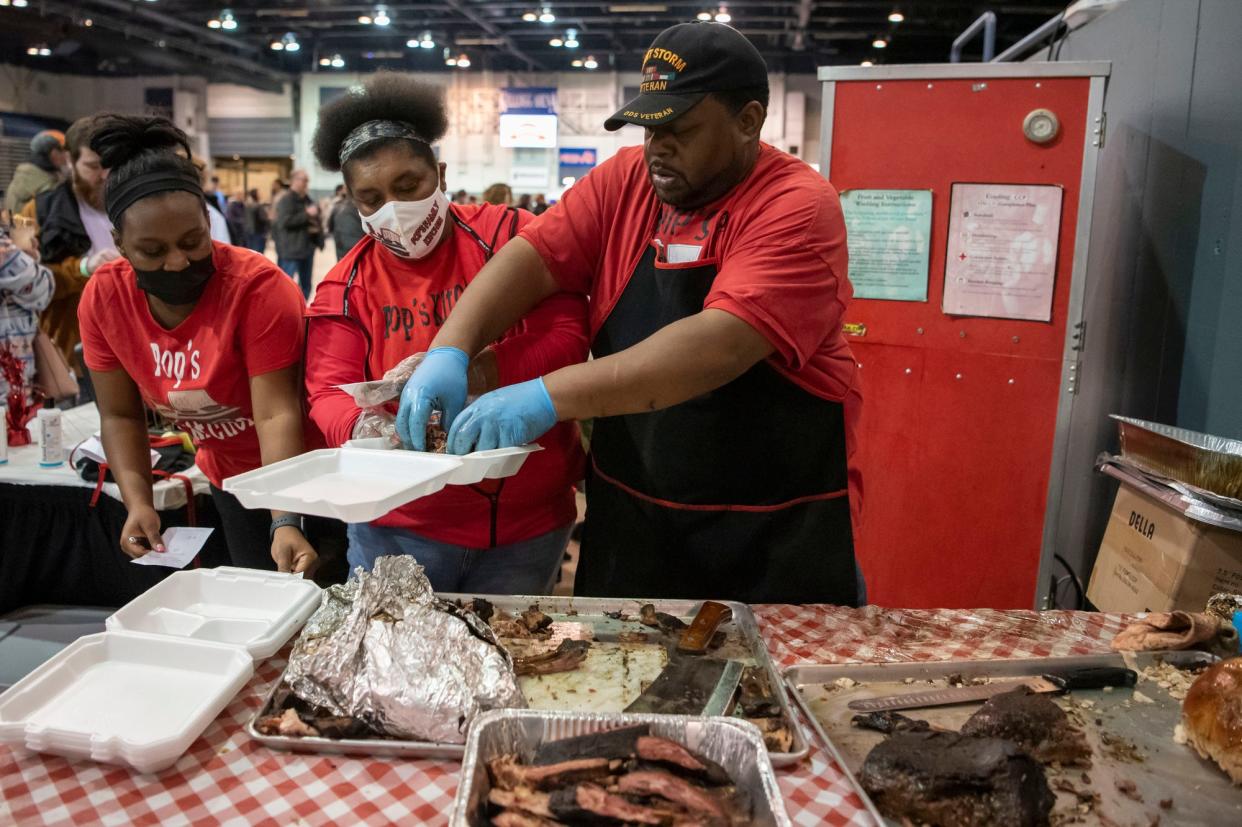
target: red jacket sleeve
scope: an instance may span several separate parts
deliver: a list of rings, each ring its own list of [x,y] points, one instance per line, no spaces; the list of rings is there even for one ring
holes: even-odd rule
[[[366,341],[363,331],[353,322],[342,316],[311,317],[308,321],[305,379],[312,422],[318,427],[330,447],[338,447],[351,438],[355,424],[361,412],[352,397],[338,389],[338,385],[365,381]]]
[[[502,387],[542,376],[565,366],[582,362],[586,359],[589,348],[588,319],[588,300],[583,294],[561,292],[548,297],[523,318],[519,325],[493,346],[496,358],[499,383]]]

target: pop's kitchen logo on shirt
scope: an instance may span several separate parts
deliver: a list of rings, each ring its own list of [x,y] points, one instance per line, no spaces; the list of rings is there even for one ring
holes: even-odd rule
[[[240,407],[223,405],[215,401],[206,389],[180,389],[184,381],[196,381],[202,374],[202,361],[200,352],[190,340],[184,348],[174,351],[165,351],[157,343],[150,343],[155,363],[154,372],[156,379],[174,379],[173,389],[168,391],[166,405],[152,400],[152,406],[163,418],[176,423],[177,427],[189,434],[192,440],[197,443],[208,439],[230,439],[254,427],[253,418],[242,416]]]

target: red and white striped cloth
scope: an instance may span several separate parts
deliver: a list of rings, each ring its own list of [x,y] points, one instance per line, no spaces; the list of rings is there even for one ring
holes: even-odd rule
[[[451,761],[362,759],[289,754],[270,750],[250,740],[243,728],[285,666],[280,657],[262,663],[253,679],[174,767],[157,776],[144,776],[123,768],[21,752],[0,745],[0,824],[85,825],[326,825],[447,824],[457,786],[459,765]],[[795,664],[1057,656],[1108,652],[1108,642],[1129,620],[1126,616],[1067,612],[849,609],[827,606],[756,606],[765,641],[781,669]],[[798,825],[869,825],[871,820],[841,774],[812,741],[810,761],[777,773],[790,817]]]

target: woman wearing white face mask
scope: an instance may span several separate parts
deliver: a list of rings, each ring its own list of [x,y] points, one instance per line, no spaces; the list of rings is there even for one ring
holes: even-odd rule
[[[309,310],[306,373],[311,418],[332,446],[353,438],[363,413],[339,385],[379,378],[407,357],[426,351],[458,298],[487,260],[532,218],[526,213],[499,205],[451,205],[444,193],[444,164],[438,163],[432,145],[442,137],[448,123],[440,91],[405,76],[383,73],[321,109],[313,148],[322,168],[341,172],[367,235],[327,274]],[[453,486],[403,507],[374,522],[349,526],[349,565],[369,569],[382,554],[411,554],[423,565],[436,591],[543,594],[553,586],[576,513],[572,485],[583,473],[583,457],[576,427],[568,424],[549,432],[515,477],[473,486]],[[470,391],[475,394],[540,376],[552,369],[584,360],[588,351],[586,304],[579,297],[561,293],[547,300],[472,362]],[[407,447],[423,449],[424,434],[405,434]]]

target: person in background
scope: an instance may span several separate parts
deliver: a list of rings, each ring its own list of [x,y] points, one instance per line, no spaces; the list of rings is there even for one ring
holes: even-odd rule
[[[202,158],[195,156],[189,156],[194,166],[199,170],[204,192],[204,200],[207,207],[212,240],[231,245],[234,241],[226,218],[215,193],[210,191],[210,180],[219,180],[208,177],[208,170],[206,162]]]
[[[444,164],[438,163],[432,145],[446,132],[447,116],[441,91],[402,74],[374,74],[357,93],[340,97],[320,110],[313,148],[321,168],[341,170],[368,235],[325,277],[310,307],[305,371],[311,418],[332,446],[339,446],[379,419],[395,425],[407,448],[426,449],[425,432],[402,432],[401,416],[431,400],[404,398],[379,417],[365,415],[338,385],[376,378],[426,347],[450,313],[455,299],[494,252],[504,246],[531,216],[503,206],[451,206],[443,190]],[[576,513],[572,483],[581,477],[583,454],[575,425],[552,428],[515,477],[468,486],[452,486],[402,507],[372,523],[349,525],[349,566],[370,569],[381,554],[414,555],[438,592],[545,594],[553,586]],[[579,295],[553,294],[480,352],[469,369],[474,394],[537,375],[546,367],[581,362],[588,352],[584,298]],[[426,355],[433,362],[443,354]]]
[[[233,242],[239,246],[245,246],[246,238],[245,222],[246,214],[245,193],[239,190],[234,193],[228,202],[225,215]]]
[[[279,200],[288,192],[289,186],[289,182],[279,179],[272,181],[270,196],[270,200],[268,203],[269,209],[269,218],[273,216],[275,207]]]
[[[227,212],[228,197],[220,190],[218,176],[211,174],[205,181],[204,189],[208,202],[212,204],[219,210],[222,215]],[[206,166],[204,161],[204,171],[206,176]]]
[[[51,301],[56,286],[51,272],[39,263],[37,246],[33,241],[33,234],[26,234],[31,242],[25,248],[0,226],[0,350],[6,350],[23,362],[24,383],[30,388],[35,375],[33,342],[39,331],[39,317]],[[4,400],[10,389],[5,376],[0,372],[0,401]]]
[[[245,246],[250,249],[263,254],[266,250],[268,233],[270,228],[270,219],[268,207],[260,201],[258,189],[251,189],[247,194],[244,206],[244,220]]]
[[[344,258],[365,235],[360,215],[356,206],[341,184],[342,197],[334,206],[328,218],[327,230],[332,234],[338,262]]]
[[[276,201],[273,225],[273,235],[276,246],[278,264],[285,273],[297,279],[304,296],[309,298],[313,285],[313,257],[321,235],[319,208],[308,195],[309,177],[305,169],[294,170],[291,178],[289,191]]]
[[[77,312],[78,303],[87,281],[99,267],[119,256],[113,239],[111,222],[103,210],[103,192],[107,173],[100,163],[99,156],[88,146],[94,122],[101,116],[88,116],[75,122],[65,134],[72,169],[71,178],[53,189],[41,193],[23,209],[22,215],[34,221],[40,240],[40,260],[51,271],[56,283],[55,293],[41,320],[42,326],[72,366],[73,352],[80,339]]]
[[[80,311],[85,360],[94,379],[106,455],[128,512],[120,539],[121,549],[132,558],[163,551],[161,518],[152,505],[149,442],[144,405],[158,412],[192,437],[197,464],[209,481],[233,565],[298,572],[308,570],[318,556],[303,533],[301,517],[278,512],[250,511],[221,489],[222,479],[300,454],[304,451],[302,402],[298,386],[303,338],[303,300],[289,280],[263,255],[212,240],[200,174],[190,159],[186,135],[165,118],[113,117],[101,122],[90,144],[111,172],[105,201],[124,257],[99,270],[83,293]]]
[[[18,164],[5,193],[4,207],[12,214],[19,214],[36,195],[54,188],[68,176],[69,154],[65,146],[65,135],[57,130],[46,130],[36,134],[31,140],[29,160]]]
[[[459,189],[454,195],[452,203],[461,206],[467,205],[470,201],[469,195],[465,189]]]
[[[533,212],[532,196],[529,194],[522,194],[518,199],[516,205],[518,208],[529,212]]]
[[[513,193],[511,188],[507,184],[497,183],[490,186],[485,192],[483,196],[483,202],[487,204],[505,206],[509,206],[513,204]]]
[[[531,209],[534,215],[538,216],[547,211],[549,207],[544,193],[540,193],[535,196],[533,205]]]

